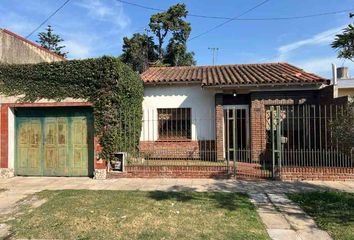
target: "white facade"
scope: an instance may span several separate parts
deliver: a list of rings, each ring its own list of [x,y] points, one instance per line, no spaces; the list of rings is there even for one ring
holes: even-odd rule
[[[214,90],[202,89],[200,84],[191,85],[181,84],[166,85],[164,84],[157,84],[159,85],[144,86],[143,115],[143,123],[140,141],[156,141],[158,138],[158,126],[157,109],[166,108],[191,108],[191,112],[192,124],[191,128],[192,132],[192,140],[215,140],[215,94]]]

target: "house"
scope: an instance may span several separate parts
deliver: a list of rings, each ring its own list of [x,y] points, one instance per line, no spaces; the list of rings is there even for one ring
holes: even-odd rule
[[[0,96],[0,177],[10,177],[14,175],[67,176],[87,176],[93,174],[93,166],[94,162],[93,157],[94,140],[88,133],[92,133],[92,104],[80,99],[75,99],[67,98],[60,102],[47,99],[42,99],[34,103],[18,103],[19,96]],[[66,59],[6,29],[0,29],[0,64],[26,64],[48,62],[65,61]]]
[[[308,73],[288,63],[266,63],[264,64],[248,64],[209,66],[175,67],[151,67],[141,75],[145,85],[145,89],[143,105],[144,113],[144,122],[140,144],[141,151],[148,151],[152,149],[162,152],[167,149],[178,149],[182,152],[188,153],[205,146],[215,153],[215,158],[220,161],[229,156],[233,157],[235,147],[252,151],[251,160],[258,160],[266,147],[265,117],[267,106],[282,104],[318,104],[323,98],[328,97],[321,94],[322,89],[327,86],[328,80],[314,74]],[[168,157],[168,150],[163,157]]]
[[[182,175],[188,177],[220,177],[231,172],[237,176],[274,178],[283,164],[286,171],[283,178],[296,179],[317,179],[336,177],[343,172],[348,173],[344,178],[353,179],[353,161],[350,154],[345,154],[339,150],[331,134],[330,124],[347,101],[347,97],[334,98],[334,89],[329,80],[301,69],[287,62],[209,66],[151,67],[140,75],[144,84],[143,117],[139,150],[142,157],[140,161],[135,159],[131,160],[126,170],[134,176],[147,177],[156,176],[177,177]],[[328,166],[339,169],[331,169],[333,173],[330,177],[326,173]],[[295,171],[302,172],[295,176]]]
[[[310,160],[328,157],[327,134],[328,122],[334,116],[332,107],[326,108],[326,104],[336,104],[347,101],[345,98],[333,98],[334,87],[329,85],[329,80],[303,70],[288,63],[266,63],[262,64],[242,64],[211,66],[151,67],[140,75],[144,84],[143,119],[138,118],[141,126],[128,126],[135,132],[141,132],[139,140],[128,136],[122,139],[120,145],[126,147],[125,172],[109,172],[108,177],[220,177],[229,176],[231,171],[264,177],[275,177],[275,164],[281,164],[280,155],[285,153],[291,156],[286,159],[291,172],[295,161],[304,157]],[[93,132],[93,121],[92,104],[83,99],[75,99],[67,98],[60,102],[48,99],[42,99],[33,103],[18,103],[18,96],[0,96],[0,177],[10,177],[15,175],[36,176],[92,176],[94,173],[96,178],[106,178],[106,163],[100,157],[101,148]],[[19,54],[14,54],[8,50],[8,45],[1,45],[0,52],[1,63],[20,63],[60,61],[64,59],[13,33],[3,29],[1,39],[7,38],[6,42],[13,42]],[[353,177],[353,162],[341,152],[335,152],[331,149],[330,156],[337,155],[341,157],[340,163],[350,168],[349,178]],[[28,52],[32,59],[23,59],[20,51]],[[122,118],[122,125],[130,125],[133,121]],[[337,162],[337,158],[332,157],[331,165]],[[318,175],[325,176],[322,172],[328,169],[321,169]],[[337,172],[344,172],[339,167]],[[128,152],[129,146],[134,146]],[[135,143],[139,145],[137,150]]]
[[[332,68],[333,77],[334,97],[350,96],[353,97],[354,95],[354,78],[350,77],[349,75],[349,71],[348,67],[338,67],[337,69],[335,65],[333,65]]]

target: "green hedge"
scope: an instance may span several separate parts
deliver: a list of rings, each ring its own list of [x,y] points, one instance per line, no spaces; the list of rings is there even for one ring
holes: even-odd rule
[[[143,84],[138,74],[119,60],[119,59],[107,56],[95,59],[77,60],[49,63],[14,65],[0,64],[0,93],[8,96],[23,95],[19,102],[33,102],[40,99],[53,99],[59,101],[69,97],[78,99],[83,98],[94,104],[95,132],[100,139],[100,143],[103,148],[102,157],[109,160],[113,152],[120,151],[130,151],[137,148],[138,144],[141,127],[142,105],[143,95]]]

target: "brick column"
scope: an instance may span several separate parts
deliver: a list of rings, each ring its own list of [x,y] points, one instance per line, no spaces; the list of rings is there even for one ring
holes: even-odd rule
[[[224,144],[223,137],[224,139],[223,132],[223,95],[219,93],[215,94],[215,119],[216,143],[216,157],[217,161],[221,161],[224,160],[224,153],[223,155]]]
[[[262,155],[265,154],[266,145],[265,118],[265,109],[263,101],[255,100],[251,100],[250,116],[251,144],[251,157],[253,161],[258,161],[260,160]]]
[[[1,125],[0,134],[1,147],[0,164],[0,168],[8,168],[8,105],[4,104],[0,106],[1,122],[0,127]]]

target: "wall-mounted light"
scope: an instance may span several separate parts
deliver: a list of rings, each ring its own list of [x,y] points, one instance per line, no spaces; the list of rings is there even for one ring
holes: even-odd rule
[[[236,97],[237,95],[237,93],[235,92],[233,92],[233,97]]]

